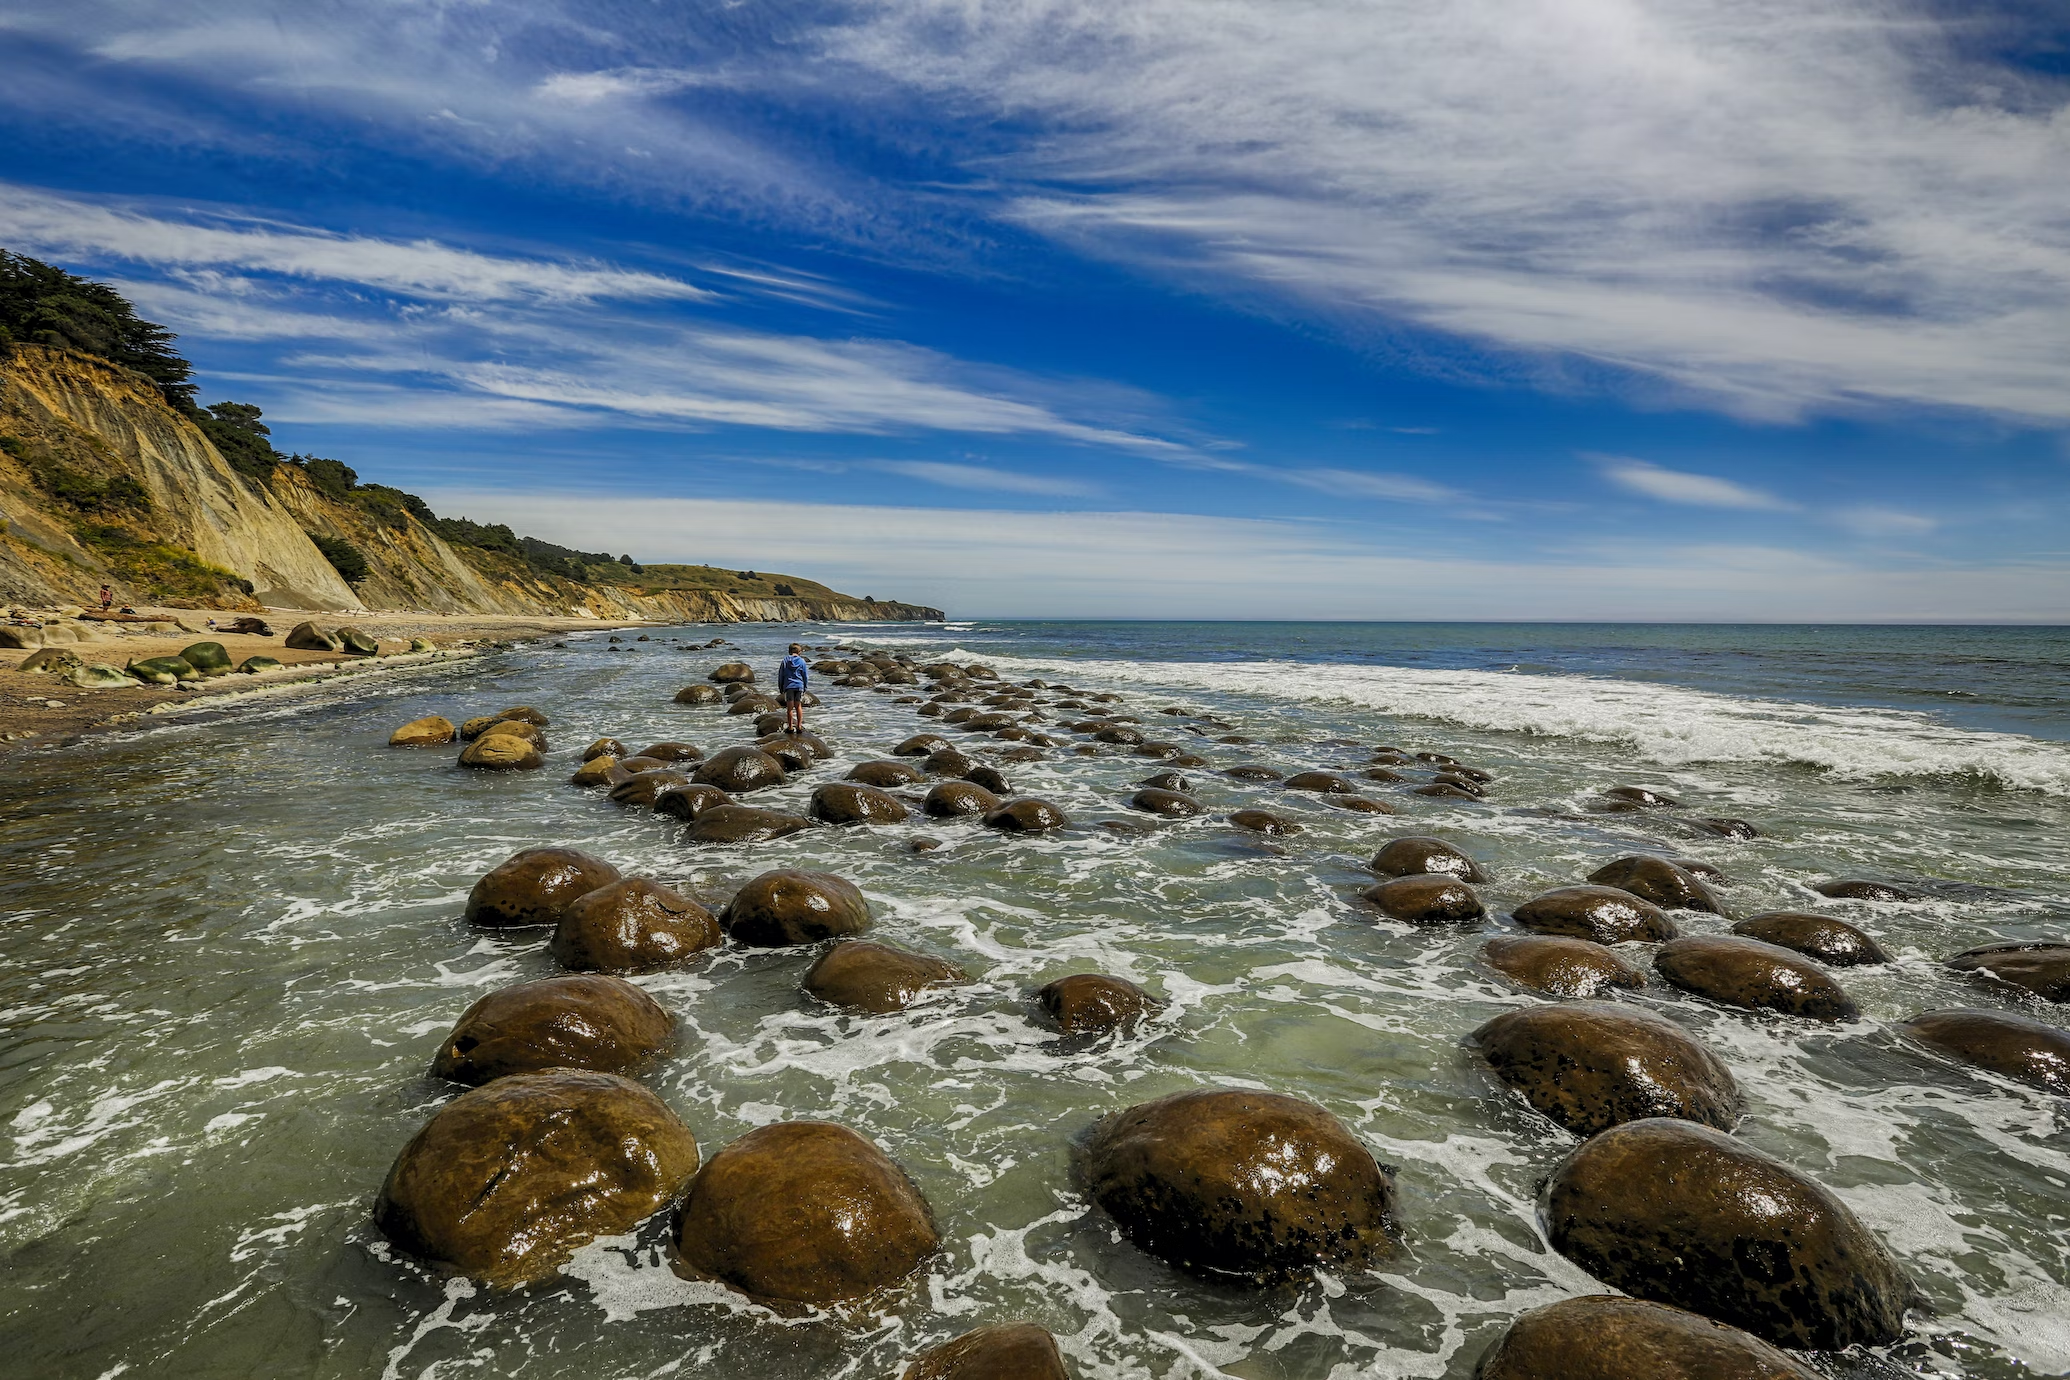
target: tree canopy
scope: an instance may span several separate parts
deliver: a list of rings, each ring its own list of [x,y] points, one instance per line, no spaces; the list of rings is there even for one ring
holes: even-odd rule
[[[16,341],[80,350],[134,370],[153,380],[169,403],[191,414],[196,386],[189,382],[192,366],[173,348],[174,332],[138,316],[132,305],[110,286],[79,277],[28,256],[0,250],[0,347]]]

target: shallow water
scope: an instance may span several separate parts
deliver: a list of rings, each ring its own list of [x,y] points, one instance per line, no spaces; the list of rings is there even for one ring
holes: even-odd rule
[[[1938,968],[1937,957],[1985,941],[2070,930],[2070,725],[2063,630],[1783,630],[1007,624],[842,630],[860,645],[982,657],[1006,674],[1124,692],[1147,726],[1198,744],[1162,706],[1214,711],[1260,744],[1203,748],[1219,764],[1356,767],[1374,742],[1447,751],[1497,774],[1486,803],[1395,797],[1399,818],[1368,817],[1193,772],[1217,811],[1262,802],[1309,825],[1275,854],[1208,818],[1125,837],[1094,829],[1156,765],[1134,757],[1071,758],[1008,769],[1019,789],[1058,800],[1083,826],[1047,839],[1000,838],[961,824],[815,833],[753,849],[691,850],[677,826],[564,784],[582,744],[597,735],[718,745],[746,737],[744,720],[669,702],[721,656],[675,649],[713,630],[672,630],[617,650],[599,636],[241,709],[221,718],[12,759],[0,793],[0,1243],[8,1258],[0,1372],[51,1376],[888,1375],[914,1350],[983,1323],[1026,1316],[1052,1328],[1081,1376],[1463,1376],[1511,1315],[1595,1285],[1541,1242],[1534,1187],[1574,1141],[1497,1089],[1460,1043],[1485,1018],[1527,1001],[1478,963],[1483,933],[1427,933],[1377,922],[1352,902],[1377,843],[1400,833],[1444,834],[1488,864],[1493,912],[1634,850],[1701,858],[1727,870],[1735,909],[1818,908],[1869,928],[1899,961],[1841,975],[1865,1017],[1836,1028],[1740,1015],[1658,987],[1634,999],[1682,1021],[1728,1059],[1749,1098],[1743,1137],[1830,1185],[1903,1256],[1935,1304],[1898,1346],[1835,1363],[1840,1374],[2006,1377],[2070,1372],[2070,1106],[1951,1064],[1897,1039],[1889,1025],[1933,1006],[2011,1003]],[[722,953],[685,972],[641,980],[682,1022],[678,1051],[650,1080],[711,1151],[757,1124],[806,1115],[852,1124],[901,1161],[934,1205],[948,1249],[881,1315],[784,1320],[675,1279],[659,1256],[660,1225],[587,1249],[556,1284],[493,1296],[393,1257],[367,1221],[393,1154],[451,1090],[424,1073],[442,1032],[483,991],[554,971],[538,932],[484,938],[457,918],[472,880],[520,846],[562,841],[710,895],[774,865],[840,871],[873,898],[881,937],[955,960],[980,980],[889,1018],[826,1015],[796,992],[807,952]],[[1122,1243],[1071,1187],[1071,1140],[1105,1112],[1202,1082],[1263,1085],[1323,1102],[1398,1171],[1406,1250],[1379,1274],[1264,1292],[1199,1283]],[[554,717],[549,771],[501,778],[454,771],[449,751],[387,751],[388,729],[427,712],[462,717],[520,702]],[[1088,968],[1129,975],[1172,1001],[1166,1017],[1119,1046],[1066,1050],[1030,1015],[1027,989]],[[771,797],[790,803],[925,724],[886,695],[829,688],[815,722],[841,757]],[[1753,819],[1762,839],[1698,837],[1668,814],[1603,816],[1579,808],[1603,785],[1658,785],[1699,812]],[[1932,883],[1929,900],[1883,905],[1823,901],[1806,884],[1837,875]],[[792,636],[831,642],[829,630],[727,630],[759,665]],[[922,832],[946,846],[916,857],[902,844]]]

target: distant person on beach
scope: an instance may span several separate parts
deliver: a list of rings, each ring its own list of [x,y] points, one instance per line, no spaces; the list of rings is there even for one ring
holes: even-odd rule
[[[112,589],[109,585],[104,583],[99,589],[100,607],[103,612],[108,612],[112,605],[114,597]]]
[[[777,686],[785,711],[787,733],[795,734],[804,732],[803,701],[809,678],[809,669],[800,644],[790,644],[788,653],[779,664],[777,671]]]

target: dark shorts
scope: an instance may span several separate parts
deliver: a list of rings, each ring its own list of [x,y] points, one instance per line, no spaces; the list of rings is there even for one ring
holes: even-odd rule
[[[780,691],[781,702],[786,705],[802,705],[804,693],[803,688],[785,688]]]

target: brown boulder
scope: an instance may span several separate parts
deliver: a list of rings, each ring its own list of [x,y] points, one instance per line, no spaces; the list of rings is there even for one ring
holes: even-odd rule
[[[1574,937],[1536,936],[1503,936],[1491,939],[1482,951],[1489,964],[1523,987],[1559,998],[1594,997],[1614,988],[1640,989],[1646,986],[1645,974],[1599,943]]]
[[[698,812],[686,836],[688,841],[706,844],[738,844],[767,842],[812,828],[811,819],[789,813],[736,804],[709,805]]]
[[[1426,927],[1470,923],[1484,917],[1486,910],[1473,889],[1452,875],[1429,874],[1395,878],[1363,890],[1361,899],[1377,907],[1390,918],[1408,924]]]
[[[544,766],[544,758],[538,747],[524,739],[498,732],[487,734],[476,739],[463,750],[458,760],[460,766],[473,769],[493,771],[536,770]]]
[[[1974,1009],[1953,1009],[1925,1013],[1904,1023],[1902,1029],[1913,1038],[1976,1067],[2059,1094],[2070,1095],[2070,1032],[2023,1016],[2005,1012]]]
[[[1098,1034],[1113,1030],[1129,1031],[1165,1008],[1165,1004],[1137,985],[1122,978],[1092,973],[1076,974],[1052,981],[1037,992],[1037,1001],[1065,1035]]]
[[[755,1299],[777,1305],[827,1305],[860,1298],[904,1280],[940,1248],[929,1205],[899,1166],[869,1141],[849,1129],[826,1122],[798,1121],[759,1127],[718,1152],[696,1177],[677,1215],[674,1237],[679,1268],[692,1276],[719,1281]]]
[[[1856,1004],[1822,968],[1792,951],[1761,941],[1733,936],[1698,936],[1674,940],[1662,946],[1654,955],[1654,969],[1673,986],[1722,1003],[1752,1009],[1763,1009],[1824,1021],[1851,1020],[1859,1014]]]
[[[458,731],[450,720],[440,716],[428,716],[408,722],[394,730],[388,742],[390,747],[408,747],[441,746],[454,741]]]
[[[908,737],[892,749],[892,756],[897,757],[917,756],[926,757],[945,750],[953,750],[949,740],[939,734],[921,733]]]
[[[744,662],[735,661],[723,664],[709,673],[708,679],[713,682],[724,684],[751,684],[755,682],[755,674],[751,666]]]
[[[1847,899],[1877,902],[1898,902],[1916,899],[1913,894],[1901,888],[1884,882],[1858,879],[1844,879],[1815,884],[1812,889],[1822,895],[1832,899]]]
[[[1948,960],[1947,966],[1957,971],[1978,973],[2051,1002],[2070,1002],[2070,943],[2037,941],[1989,944],[1967,950]]]
[[[471,719],[461,726],[458,736],[464,741],[476,741],[481,738],[497,734],[521,738],[544,750],[547,745],[547,739],[543,728],[526,720],[508,720],[492,717],[484,719]]]
[[[1672,1021],[1645,1011],[1602,1003],[1580,1002],[1513,1010],[1482,1025],[1472,1037],[1496,1075],[1541,1113],[1584,1138],[1623,1123],[1653,1117],[1677,1117],[1729,1131],[1738,1120],[1741,1102],[1734,1078],[1720,1060]]]
[[[533,707],[520,705],[507,708],[491,717],[500,722],[525,722],[542,729],[550,726],[551,721],[547,715]]]
[[[1886,1249],[1835,1195],[1808,1177],[1717,1130],[1685,1120],[1657,1118],[1618,1125],[1583,1143],[1552,1173],[1542,1217],[1553,1248],[1598,1279],[1635,1296],[1691,1310],[1789,1348],[1826,1350],[1890,1344],[1900,1337],[1915,1290]]]
[[[915,784],[924,779],[924,773],[904,762],[879,760],[859,763],[846,774],[846,780],[874,787],[885,788]]]
[[[975,764],[971,758],[954,748],[944,748],[929,754],[922,766],[928,774],[937,776],[958,777],[971,770]]]
[[[1108,1116],[1093,1128],[1086,1147],[1085,1174],[1088,1191],[1136,1245],[1187,1271],[1266,1282],[1304,1276],[1317,1266],[1360,1269],[1393,1253],[1393,1184],[1390,1176],[1335,1116],[1311,1102],[1266,1091],[1202,1089],[1170,1095]]]
[[[825,950],[806,973],[802,983],[804,991],[829,1004],[883,1014],[904,1010],[928,988],[964,984],[970,980],[963,970],[945,961],[904,951],[874,941],[846,939]]]
[[[1260,809],[1246,809],[1234,812],[1228,816],[1228,822],[1237,827],[1252,832],[1275,836],[1296,834],[1303,831],[1303,826],[1276,814]]]
[[[997,795],[981,786],[965,781],[953,780],[936,783],[927,793],[923,806],[925,813],[931,817],[946,818],[986,814],[1000,806],[1000,801]]]
[[[1046,1329],[1031,1323],[1009,1323],[977,1329],[920,1354],[905,1370],[900,1380],[1070,1380],[1053,1336]]]
[[[734,942],[759,947],[784,947],[855,935],[871,927],[869,903],[851,881],[830,874],[777,869],[757,876],[738,891],[720,918]]]
[[[1398,813],[1396,807],[1388,803],[1361,796],[1330,795],[1325,798],[1332,807],[1358,813],[1373,815],[1390,815]]]
[[[646,809],[652,808],[660,791],[688,786],[691,778],[680,770],[656,769],[638,773],[612,786],[608,797],[616,804]]]
[[[1070,821],[1061,809],[1047,801],[1032,796],[1003,803],[984,815],[983,822],[986,827],[1010,833],[1028,834],[1045,832],[1068,826]]]
[[[1098,729],[1092,734],[1096,741],[1108,744],[1130,746],[1139,745],[1146,741],[1144,734],[1128,725],[1111,724]]]
[[[1188,818],[1203,814],[1204,808],[1198,800],[1178,790],[1146,787],[1137,792],[1129,801],[1131,808],[1168,818]]]
[[[584,749],[581,760],[586,763],[601,757],[609,756],[615,759],[631,755],[620,741],[614,738],[605,737],[595,740]]]
[[[1820,1380],[1819,1373],[1805,1367],[1779,1349],[1743,1331],[1678,1308],[1629,1297],[1601,1295],[1566,1300],[1522,1314],[1482,1358],[1474,1373],[1475,1380]]]
[[[711,705],[722,702],[722,695],[715,687],[707,684],[693,684],[680,689],[673,698],[675,703],[687,705]]]
[[[505,1076],[563,1068],[622,1074],[650,1060],[668,1046],[675,1020],[643,990],[619,977],[587,974],[517,984],[485,995],[464,1013],[439,1050],[432,1070],[436,1076],[477,1086]]]
[[[1606,789],[1600,794],[1608,800],[1619,801],[1645,808],[1679,808],[1682,802],[1647,788],[1632,786],[1618,786]]]
[[[472,924],[490,928],[511,928],[558,924],[567,906],[583,894],[621,879],[615,866],[574,849],[547,846],[522,850],[480,878],[471,890],[464,916]]]
[[[580,1247],[596,1237],[622,1234],[675,1199],[696,1172],[699,1157],[694,1137],[673,1112],[645,1087],[611,1074],[562,1070],[505,1078],[466,1093],[440,1109],[399,1154],[378,1196],[374,1223],[398,1249],[492,1285],[517,1285],[550,1276]]]
[[[1373,871],[1384,876],[1409,876],[1427,874],[1447,874],[1468,882],[1485,882],[1486,875],[1475,861],[1456,847],[1442,840],[1428,837],[1406,837],[1390,841],[1376,854],[1370,865]]]
[[[701,784],[714,786],[732,795],[783,784],[786,779],[785,768],[772,756],[756,746],[734,746],[716,752],[697,767],[692,779]]]
[[[644,772],[668,769],[668,765],[656,759],[636,755],[618,759],[618,766],[626,775],[636,775]]]
[[[908,807],[895,797],[877,787],[846,782],[835,782],[819,786],[813,792],[809,806],[812,817],[827,823],[838,825],[863,824],[867,825],[904,823],[910,812]]]
[[[716,787],[688,782],[681,784],[671,784],[656,792],[652,801],[652,809],[657,813],[681,819],[694,821],[706,810],[719,806],[734,804],[732,798]]]
[[[1571,886],[1548,891],[1515,908],[1512,917],[1519,926],[1538,934],[1564,935],[1605,944],[1628,942],[1661,942],[1677,937],[1677,928],[1659,907],[1623,889],[1606,886]]]
[[[1726,910],[1708,885],[1684,867],[1657,857],[1635,855],[1615,860],[1589,875],[1588,882],[1626,891],[1664,909],[1685,909],[1724,914]]]
[[[1268,767],[1257,765],[1240,765],[1225,770],[1222,774],[1232,779],[1255,782],[1278,781],[1282,780],[1282,773]]]
[[[1355,795],[1359,791],[1355,783],[1338,774],[1316,770],[1297,772],[1282,782],[1284,789],[1327,794]]]
[[[1868,934],[1842,921],[1813,914],[1789,912],[1769,912],[1734,924],[1731,933],[1796,951],[1829,966],[1845,967],[1884,964],[1891,958]]]
[[[630,878],[608,884],[580,896],[566,907],[549,946],[555,960],[569,970],[614,973],[652,972],[671,966],[724,941],[716,920],[702,906],[673,889],[646,878]]]
[[[639,755],[670,763],[693,762],[701,761],[704,755],[702,750],[691,744],[675,741],[664,741],[644,748]]]

